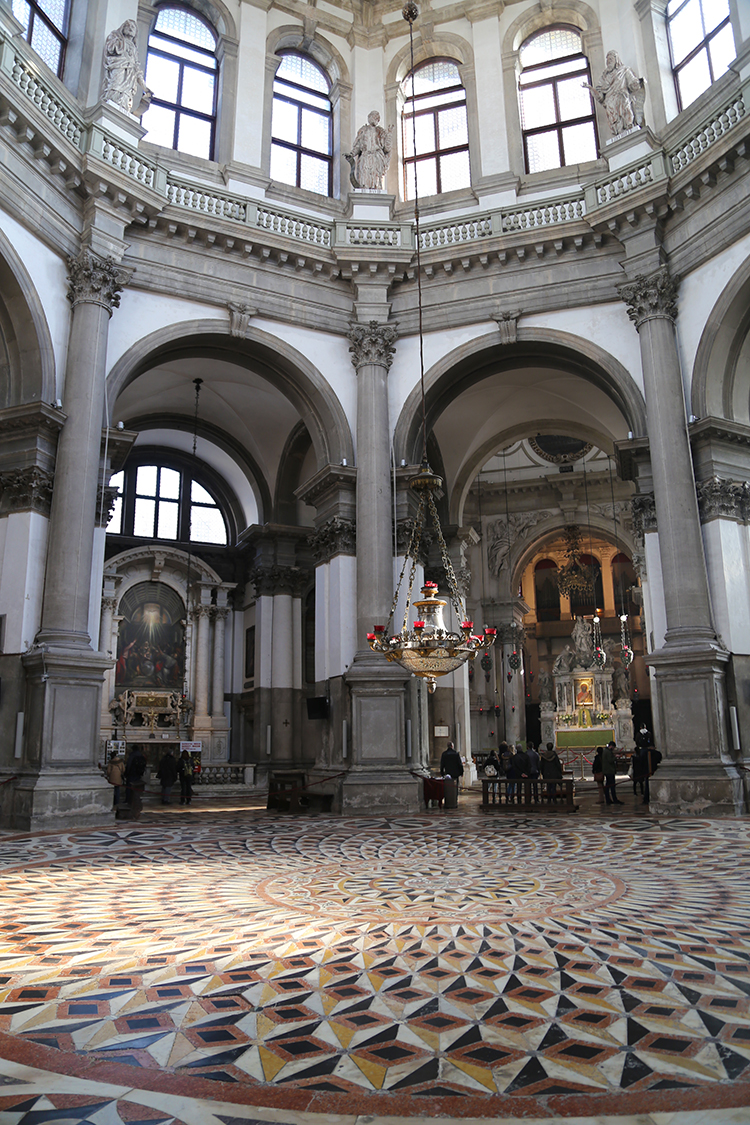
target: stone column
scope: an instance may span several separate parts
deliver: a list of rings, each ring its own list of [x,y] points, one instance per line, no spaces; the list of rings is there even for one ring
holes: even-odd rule
[[[673,814],[683,811],[734,813],[732,787],[721,760],[729,763],[726,730],[724,671],[729,656],[719,641],[713,625],[675,328],[678,284],[663,267],[651,275],[639,275],[619,290],[639,334],[648,422],[650,453],[666,619],[665,643],[647,658],[654,671],[656,694],[657,743],[665,758],[651,788],[653,810]]]
[[[88,628],[96,506],[99,476],[108,326],[113,309],[117,307],[125,275],[111,258],[101,258],[87,249],[68,260],[68,297],[72,306],[64,391],[65,423],[58,443],[50,521],[41,627],[31,650],[22,657],[27,676],[26,721],[23,760],[13,794],[12,828],[30,831],[61,827],[106,824],[112,821],[111,796],[98,768],[102,681],[112,659],[92,649]]]
[[[209,659],[210,647],[209,642],[211,607],[207,604],[200,604],[194,608],[194,618],[197,628],[197,636],[195,652],[195,725],[203,727],[210,725],[206,721],[209,714]]]
[[[117,606],[118,597],[110,596],[103,596],[101,602],[100,634],[99,645],[100,651],[106,654],[110,654],[112,643],[112,630],[113,626],[114,612]]]
[[[226,607],[216,607],[214,614],[213,674],[212,693],[212,715],[216,718],[224,719],[225,669],[225,622],[230,610]]]
[[[406,759],[406,683],[409,673],[366,648],[366,636],[374,624],[386,624],[393,595],[392,518],[391,480],[387,375],[392,363],[396,333],[395,327],[372,320],[365,324],[353,324],[349,336],[353,364],[357,372],[357,470],[356,503],[357,551],[356,656],[345,678],[351,693],[352,713],[351,768],[343,784],[343,810],[416,811],[421,803],[418,782],[409,774]]]

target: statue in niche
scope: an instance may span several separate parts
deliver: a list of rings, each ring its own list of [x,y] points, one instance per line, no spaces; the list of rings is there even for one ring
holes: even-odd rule
[[[630,699],[630,685],[628,669],[621,665],[615,669],[612,676],[613,690],[613,696],[616,701]]]
[[[549,672],[544,668],[540,668],[538,675],[539,696],[541,704],[552,703],[554,698],[553,693],[553,679]]]
[[[582,83],[590,92],[593,99],[603,105],[613,137],[619,136],[638,126],[643,126],[643,108],[645,100],[645,79],[638,78],[630,68],[624,65],[616,51],[609,51],[606,57],[606,68],[596,86],[592,86],[587,82]]]
[[[553,675],[564,675],[570,673],[574,664],[577,655],[571,650],[570,646],[566,644],[565,648],[557,657],[553,665]]]
[[[105,46],[102,100],[109,102],[125,112],[141,116],[149,106],[152,94],[145,84],[145,77],[141,68],[137,44],[137,23],[133,20],[126,20],[119,28],[111,32],[107,38]],[[137,92],[140,87],[142,92],[141,99],[135,111],[133,107]]]
[[[380,115],[376,110],[368,114],[367,123],[360,128],[356,136],[351,153],[346,155],[346,159],[353,165],[352,182],[356,181],[355,185],[366,190],[383,191],[383,179],[390,163],[393,141],[392,137],[393,127],[383,128],[380,124]]]
[[[576,662],[587,669],[593,662],[594,650],[593,639],[590,626],[588,626],[583,618],[577,617],[572,633],[572,637],[575,647]]]

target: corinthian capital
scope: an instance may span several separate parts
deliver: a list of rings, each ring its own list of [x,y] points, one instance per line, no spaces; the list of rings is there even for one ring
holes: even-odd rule
[[[382,366],[389,370],[393,360],[397,332],[395,326],[383,325],[376,321],[370,321],[367,325],[351,324],[348,337],[351,345],[349,349],[352,354],[352,362],[357,372],[363,366],[370,364]]]
[[[120,296],[127,277],[126,273],[118,267],[113,258],[100,259],[88,250],[84,250],[76,256],[68,257],[68,298],[73,306],[82,303],[98,304],[110,313],[119,306]]]
[[[619,294],[626,304],[628,315],[638,329],[645,320],[656,318],[665,318],[675,321],[677,314],[677,293],[680,279],[672,278],[666,266],[651,276],[640,275],[632,282],[618,287]]]

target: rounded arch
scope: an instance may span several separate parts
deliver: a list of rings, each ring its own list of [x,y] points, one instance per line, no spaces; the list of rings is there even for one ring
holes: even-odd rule
[[[155,555],[159,556],[160,568],[159,579],[178,593],[186,605],[188,600],[187,579],[190,574],[190,583],[203,582],[218,586],[222,584],[222,577],[198,556],[189,554],[177,548],[160,543],[130,548],[108,559],[105,566],[105,579],[113,574],[122,574],[122,581],[117,592],[118,605],[127,591],[144,580],[144,574],[151,576]]]
[[[590,45],[592,36],[596,35],[601,44],[600,21],[593,8],[582,0],[565,0],[565,2],[552,7],[539,5],[529,8],[518,16],[508,27],[503,38],[502,51],[504,55],[516,53],[524,41],[536,32],[550,26],[562,24],[569,24],[579,29],[584,37],[585,46]]]
[[[517,589],[525,570],[536,555],[549,549],[550,545],[561,536],[567,524],[561,512],[545,520],[537,535],[528,540],[518,540],[511,545],[510,558],[510,589]],[[635,550],[635,545],[629,534],[622,529],[616,538],[611,522],[592,512],[590,519],[591,532],[595,533],[631,558]]]
[[[304,32],[303,27],[292,25],[286,25],[272,29],[267,38],[267,57],[272,61],[281,51],[294,51],[311,57],[330,77],[332,85],[338,83],[350,87],[351,81],[349,69],[342,55],[331,42],[317,32],[312,38]]]
[[[456,34],[443,32],[422,43],[421,36],[415,37],[414,62],[416,66],[435,58],[449,58],[458,64],[460,73],[463,67],[474,65],[473,49],[467,40]],[[410,48],[407,42],[393,57],[388,68],[385,87],[397,86],[402,82],[411,68]]]
[[[213,320],[177,323],[158,330],[136,342],[117,362],[107,376],[110,412],[115,406],[118,395],[134,380],[153,367],[170,360],[189,358],[221,358],[236,365],[250,369],[277,388],[292,404],[305,421],[315,452],[317,468],[339,463],[345,458],[353,463],[353,441],[346,415],[331,387],[315,366],[295,348],[266,332],[251,326],[244,338],[233,337]]]
[[[5,356],[0,356],[0,371],[6,365],[5,388],[0,381],[0,408],[32,402],[52,402],[57,398],[54,349],[47,319],[35,286],[25,266],[4,231],[0,230],[0,340],[4,345]]]
[[[230,10],[222,0],[163,0],[155,6],[153,19],[150,24],[152,29],[160,10],[165,8],[174,7],[191,9],[208,23],[220,37],[237,40],[237,27],[236,22]]]
[[[747,259],[726,285],[711,309],[699,341],[693,368],[691,387],[691,412],[699,418],[710,416],[750,424],[750,387],[747,382],[741,386],[738,378],[742,365],[738,362],[750,333],[750,259]]]
[[[441,416],[461,394],[490,376],[543,364],[593,384],[610,399],[623,417],[626,429],[639,436],[646,433],[646,408],[642,394],[625,367],[604,349],[577,336],[556,330],[530,327],[518,328],[516,344],[503,344],[499,331],[486,334],[464,344],[438,361],[425,375],[427,426],[428,434]],[[394,449],[396,458],[417,464],[421,458],[421,390],[416,384],[404,404],[394,432]],[[500,435],[491,435],[484,444],[474,450],[450,485],[450,521],[460,523],[466,493],[473,477],[500,440]],[[611,447],[612,435],[576,424],[575,433],[563,418],[554,419],[555,432],[589,438],[605,450]],[[528,424],[523,424],[504,432],[503,439],[528,435]],[[535,417],[534,425],[538,427],[542,420]]]

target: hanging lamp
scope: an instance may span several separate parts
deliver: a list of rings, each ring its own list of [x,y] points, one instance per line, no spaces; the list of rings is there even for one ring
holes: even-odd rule
[[[440,524],[435,499],[442,486],[442,479],[431,470],[427,460],[421,274],[421,240],[419,220],[418,163],[415,159],[414,174],[415,219],[421,400],[422,406],[422,461],[419,473],[409,482],[409,487],[419,497],[416,518],[386,625],[377,625],[366,636],[371,649],[426,681],[429,693],[435,692],[438,677],[451,673],[495,643],[497,629],[485,627],[482,636],[473,634],[474,622],[466,619],[466,612]],[[448,595],[460,623],[460,632],[447,629],[443,616],[448,600],[441,597],[437,583],[428,581],[421,588],[421,598],[411,600],[422,538],[430,515],[440,548],[441,559],[446,576]],[[409,25],[412,89],[412,101],[415,96],[413,25],[419,14],[416,3],[408,2],[401,12]],[[402,627],[399,633],[391,634],[392,623],[407,568],[409,573]],[[416,118],[412,115],[413,147],[416,156]],[[417,618],[409,625],[412,607]]]
[[[634,658],[631,636],[629,626],[629,616],[625,608],[625,598],[623,585],[622,570],[619,583],[620,589],[620,656],[623,666],[628,669]],[[613,519],[616,547],[618,540],[618,523],[614,492],[612,466],[612,461],[609,457],[609,467],[610,487]]]

